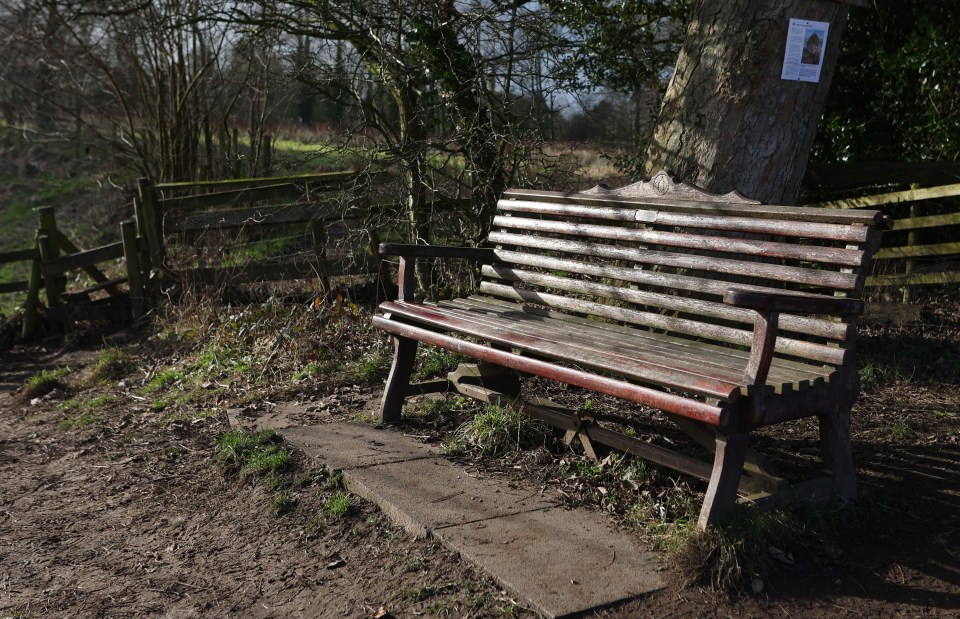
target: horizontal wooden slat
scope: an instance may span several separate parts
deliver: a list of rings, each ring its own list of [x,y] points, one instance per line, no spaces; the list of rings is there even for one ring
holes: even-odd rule
[[[811,238],[861,243],[867,240],[869,228],[861,225],[856,226],[791,220],[769,220],[752,218],[679,213],[641,209],[589,206],[520,200],[500,200],[499,211],[552,215],[564,218],[576,217],[625,222],[642,222],[670,226]]]
[[[879,211],[835,209],[753,204],[744,204],[649,198],[631,198],[592,196],[568,193],[531,190],[508,190],[503,195],[504,199],[573,203],[606,207],[624,207],[628,205],[649,205],[657,210],[693,214],[730,215],[755,218],[806,221],[822,223],[856,224],[868,226],[876,226],[880,229],[889,229],[892,225],[892,220]]]
[[[12,282],[0,282],[0,294],[22,292],[29,290],[29,281],[14,281]]]
[[[874,258],[878,260],[913,257],[934,256],[960,254],[960,242],[923,245],[915,245],[900,247],[888,247],[880,249]]]
[[[699,369],[706,374],[741,384],[741,395],[749,395],[749,390],[744,384],[744,371],[748,363],[749,353],[719,346],[713,346],[691,340],[674,338],[644,330],[634,329],[629,333],[612,329],[606,329],[595,321],[590,325],[571,316],[552,317],[527,311],[524,307],[514,304],[500,306],[471,299],[457,299],[438,303],[442,308],[456,308],[472,312],[476,321],[488,315],[492,326],[530,333],[552,332],[556,338],[587,350],[600,349],[612,349],[643,359],[650,359],[678,369]],[[822,382],[826,373],[821,366],[798,366],[794,367],[779,366],[772,368],[767,385],[777,392],[801,390]]]
[[[664,266],[769,279],[780,282],[792,282],[841,290],[853,290],[857,288],[858,274],[822,270],[713,257],[708,259],[701,256],[652,250],[642,250],[582,241],[562,240],[545,237],[498,232],[491,232],[489,238],[492,243],[564,252],[574,255],[586,255],[660,266]]]
[[[855,267],[862,264],[864,254],[861,250],[720,237],[704,235],[575,223],[517,217],[497,216],[494,220],[494,226],[518,230],[630,242],[714,252],[731,253],[740,256],[756,256],[834,264]]]
[[[729,401],[741,390],[742,380],[725,380],[717,376],[707,375],[702,368],[692,367],[684,368],[674,367],[655,359],[623,354],[608,347],[579,343],[571,346],[568,338],[559,339],[536,329],[524,328],[524,323],[512,325],[502,321],[491,321],[467,311],[424,305],[388,302],[381,305],[382,311],[434,327],[476,337],[502,345],[514,347],[546,356],[642,380],[646,382],[680,389],[703,396]]]
[[[0,264],[5,264],[26,261],[30,261],[39,259],[39,251],[35,248],[4,252],[0,252]]]
[[[927,285],[956,283],[960,282],[960,270],[952,272],[929,272],[905,274],[880,275],[867,278],[866,283],[866,287],[898,286],[907,285]]]
[[[374,326],[390,333],[414,339],[519,371],[539,375],[609,395],[672,412],[716,426],[722,422],[723,408],[639,385],[566,367],[469,342],[412,325],[400,323],[379,315],[373,318]]]
[[[960,211],[955,213],[915,217],[907,219],[897,219],[896,226],[898,231],[909,230],[956,225],[960,225]]]
[[[123,257],[123,244],[118,242],[70,254],[42,263],[42,270],[44,274],[59,274],[74,269],[83,268],[109,260],[114,260]]]
[[[731,287],[731,283],[715,279],[700,278],[688,275],[666,273],[650,270],[613,266],[605,264],[590,263],[533,254],[496,249],[496,256],[505,263],[537,267],[636,283],[671,290],[679,290],[710,294],[720,297]],[[782,316],[780,325],[787,330],[838,340],[848,340],[852,332],[850,325],[835,321],[804,317]],[[736,287],[759,292],[782,292],[784,288],[777,288],[737,283]],[[793,291],[815,299],[823,296]]]
[[[485,281],[481,283],[481,291],[504,298],[539,304],[555,308],[637,324],[652,328],[664,329],[673,332],[748,347],[752,344],[752,331],[738,329],[659,314],[605,305],[598,303],[569,298],[549,293],[516,289],[512,287]],[[776,349],[779,353],[841,366],[848,355],[844,349],[782,337],[777,340]]]
[[[304,188],[294,185],[276,185],[242,189],[235,191],[207,193],[158,199],[156,204],[161,213],[172,210],[186,211],[197,210],[212,207],[236,205],[241,206],[256,201],[281,200],[307,200],[309,195]]]
[[[960,196],[960,184],[952,184],[928,188],[915,189],[903,191],[831,201],[810,205],[811,206],[835,209],[861,209],[867,207],[895,204],[947,197]]]
[[[252,178],[204,181],[174,182],[157,183],[152,187],[157,190],[179,190],[195,192],[199,190],[209,190],[214,189],[235,191],[255,187],[285,185],[301,185],[305,184],[326,185],[336,184],[357,179],[361,176],[355,171],[340,171],[312,174],[306,174],[261,178]]]
[[[335,217],[339,219],[343,214],[344,205],[335,204],[306,203],[242,208],[192,213],[184,213],[178,210],[167,213],[164,217],[164,232],[170,234],[188,231],[199,231],[207,229],[226,229],[250,226],[278,225],[326,220]]]
[[[591,329],[609,330],[617,333],[619,337],[625,339],[639,335],[636,327],[614,321],[598,320],[592,317],[583,317],[535,305],[518,303],[514,301],[476,293],[465,300],[470,303],[476,303],[484,307],[497,306],[511,311],[519,309],[524,312],[552,318],[555,318]],[[694,343],[698,348],[707,348],[718,354],[726,354],[730,356],[733,363],[740,363],[749,358],[750,352],[744,347],[733,347],[722,344],[715,345],[700,341],[689,340],[649,330],[640,330],[639,333],[643,338],[664,340],[671,345],[683,346],[690,342]],[[781,365],[787,375],[794,375],[798,373],[811,374],[827,378],[833,372],[833,368],[825,365],[812,365],[808,362],[797,361],[774,356],[774,365]]]
[[[521,270],[489,265],[482,268],[482,275],[512,282],[520,282],[575,292],[579,292],[682,312],[735,321],[752,325],[756,315],[753,311],[730,307],[720,302],[711,302],[680,296],[577,280]],[[784,314],[780,319],[781,330],[790,331],[838,340],[845,340],[850,332],[846,324]],[[717,293],[722,295],[730,285],[718,282]],[[834,297],[824,297],[825,301]]]

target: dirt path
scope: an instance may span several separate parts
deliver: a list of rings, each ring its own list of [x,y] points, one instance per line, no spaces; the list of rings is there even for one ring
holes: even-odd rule
[[[9,393],[42,368],[67,365],[78,369],[97,356],[95,350],[64,352],[21,348],[0,355],[0,583],[0,617],[351,617],[398,616],[484,617],[532,615],[516,605],[483,574],[429,540],[411,540],[369,505],[356,501],[343,519],[323,515],[330,492],[316,481],[324,463],[299,461],[294,511],[277,517],[274,495],[262,482],[227,478],[211,461],[213,436],[229,428],[223,410],[178,416],[155,410],[134,390],[118,387],[86,411],[64,409],[67,394],[57,390],[34,403]],[[726,596],[674,579],[668,589],[598,616],[760,616],[817,617],[957,616],[960,612],[960,412],[957,378],[948,380],[953,343],[932,352],[923,379],[890,379],[885,386],[868,388],[854,412],[856,458],[861,474],[863,517],[843,544],[785,558],[777,576],[757,595]],[[800,423],[761,440],[776,453],[810,456],[815,425]],[[362,395],[316,415],[344,418]],[[896,337],[893,347],[915,345],[917,341]]]

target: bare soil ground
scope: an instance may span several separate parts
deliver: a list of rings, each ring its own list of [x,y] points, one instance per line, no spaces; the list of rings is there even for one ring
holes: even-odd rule
[[[107,342],[124,346],[135,365],[129,378],[93,387],[88,375],[101,346],[76,343],[64,351],[36,346],[2,352],[0,363],[0,617],[85,617],[206,616],[218,617],[533,616],[482,573],[430,540],[411,540],[371,506],[353,498],[348,515],[333,517],[324,508],[333,491],[324,482],[324,464],[297,457],[292,511],[277,516],[276,495],[262,480],[229,476],[212,461],[213,438],[228,429],[226,408],[238,405],[223,394],[202,405],[160,409],[135,388],[134,380],[162,361],[140,333],[123,332]],[[957,616],[960,612],[960,310],[956,302],[931,303],[920,320],[906,327],[874,326],[862,330],[864,393],[854,411],[854,439],[862,497],[838,540],[771,551],[777,569],[762,575],[762,591],[720,592],[673,571],[667,590],[597,614],[604,617],[667,616]],[[322,378],[286,398],[300,402],[320,421],[353,417],[378,397],[382,384],[325,384]],[[598,488],[557,475],[555,457],[538,454],[487,464],[504,475],[535,475],[551,491],[573,503],[606,506]],[[816,459],[815,423],[779,425],[757,439],[758,446],[787,471],[808,469]],[[56,365],[73,371],[61,387],[37,399],[15,393],[29,376]],[[415,421],[425,440],[437,440],[451,425],[428,419]],[[246,394],[244,405],[252,409],[279,402]],[[87,409],[64,406],[86,396]],[[610,518],[623,520],[614,508]]]

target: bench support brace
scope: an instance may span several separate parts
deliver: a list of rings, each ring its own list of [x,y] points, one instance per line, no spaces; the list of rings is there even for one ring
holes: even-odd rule
[[[400,336],[395,336],[395,352],[393,362],[382,401],[382,423],[387,424],[400,423],[403,403],[408,393],[410,379],[413,370],[418,341]]]
[[[698,522],[698,527],[702,530],[715,523],[734,508],[747,449],[747,435],[739,433],[724,434],[718,431],[716,439],[714,466]]]

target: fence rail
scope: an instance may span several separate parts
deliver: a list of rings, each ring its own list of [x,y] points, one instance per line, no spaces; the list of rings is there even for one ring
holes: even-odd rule
[[[361,223],[366,215],[364,190],[381,176],[347,171],[267,178],[179,183],[153,183],[146,179],[140,179],[135,204],[138,234],[147,249],[139,256],[147,269],[165,275],[150,281],[173,280],[195,283],[245,283],[291,279],[317,278],[322,288],[329,289],[329,277],[374,272],[379,267],[367,258],[372,242],[361,243],[355,249],[363,254],[358,260],[332,259],[327,255],[329,240],[343,237],[331,229],[334,224],[348,220]],[[242,253],[244,245],[240,237],[260,239],[279,238],[281,227],[298,231],[299,246],[293,254],[251,257],[244,265],[230,264],[228,253]],[[235,238],[226,240],[210,258],[204,255],[203,245],[213,234],[232,230]]]
[[[819,203],[817,206],[840,208],[882,208],[895,217],[895,233],[885,236],[884,245],[875,256],[876,268],[865,284],[869,287],[902,287],[903,302],[910,302],[912,286],[960,283],[960,243],[956,239],[960,238],[960,184],[934,186]]]

